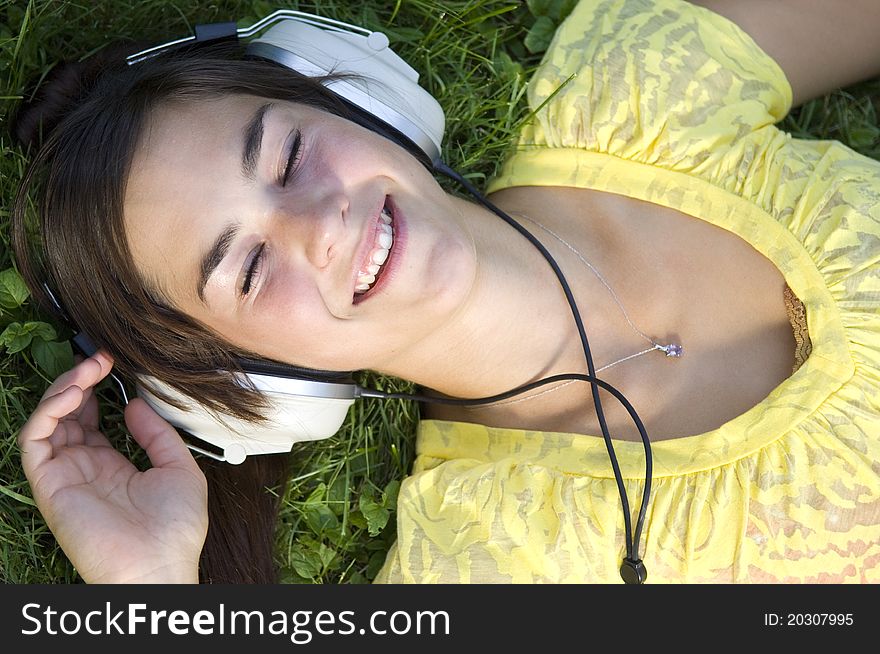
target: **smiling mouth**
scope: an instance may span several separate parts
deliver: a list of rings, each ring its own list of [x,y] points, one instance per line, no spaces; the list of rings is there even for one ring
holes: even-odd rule
[[[374,288],[382,274],[394,242],[393,214],[386,203],[381,212],[377,230],[374,236],[374,242],[369,254],[358,273],[354,295],[357,300]]]

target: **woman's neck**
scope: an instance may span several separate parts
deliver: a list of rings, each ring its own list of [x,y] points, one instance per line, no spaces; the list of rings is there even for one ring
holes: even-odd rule
[[[475,282],[467,300],[453,318],[420,344],[408,360],[401,362],[401,370],[391,372],[449,396],[471,398],[493,395],[559,372],[586,372],[580,340],[563,290],[548,262],[526,238],[483,207],[463,202],[464,222],[472,232],[478,265]],[[604,313],[607,301],[604,289],[597,285],[575,284],[575,279],[583,279],[583,271],[565,265],[560,261],[582,312],[590,312],[590,339],[602,339],[609,331],[602,323],[602,312],[590,311],[592,301],[600,302]],[[501,197],[498,205],[539,238],[558,259],[559,249],[521,215],[528,208],[517,202],[504,203]],[[538,220],[543,212],[534,206]]]

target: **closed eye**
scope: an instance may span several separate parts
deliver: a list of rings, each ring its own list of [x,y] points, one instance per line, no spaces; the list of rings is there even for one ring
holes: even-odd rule
[[[254,278],[258,276],[263,258],[265,243],[262,243],[255,253],[247,270],[240,292],[240,296],[243,298],[247,296],[251,289]]]
[[[294,131],[293,139],[286,163],[284,167],[280,181],[281,186],[284,187],[295,170],[298,162],[301,148],[301,133],[299,129]]]

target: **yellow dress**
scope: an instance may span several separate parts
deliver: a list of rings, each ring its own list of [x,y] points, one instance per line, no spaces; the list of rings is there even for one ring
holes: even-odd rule
[[[715,13],[679,0],[583,0],[560,28],[529,88],[529,101],[536,114],[489,191],[520,185],[572,186],[616,193],[675,209],[736,233],[776,265],[805,308],[812,350],[804,364],[752,409],[708,433],[653,443],[653,488],[642,547],[649,583],[863,583],[880,581],[880,166],[837,142],[796,140],[773,125],[790,110],[791,89],[780,67],[733,23]],[[468,423],[424,420],[419,428],[415,466],[399,492],[396,543],[376,581],[389,583],[622,583],[618,570],[625,551],[623,517],[618,492],[602,436],[492,428]],[[614,442],[633,516],[639,506],[644,480],[644,454],[641,442]]]

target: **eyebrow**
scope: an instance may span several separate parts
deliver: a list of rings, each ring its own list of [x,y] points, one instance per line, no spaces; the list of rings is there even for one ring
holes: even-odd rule
[[[245,132],[244,147],[242,155],[241,167],[242,173],[246,178],[252,180],[254,179],[256,170],[260,155],[264,128],[263,122],[264,116],[273,105],[270,103],[266,103],[257,109],[245,128]]]
[[[241,226],[239,222],[228,224],[219,235],[209,250],[201,260],[200,269],[200,273],[197,291],[198,296],[203,303],[205,303],[204,290],[209,278],[225,257]]]
[[[267,103],[259,107],[245,126],[244,135],[244,146],[242,154],[241,165],[242,174],[249,179],[254,180],[260,155],[264,128],[263,122],[265,114],[272,108],[273,103]],[[204,291],[210,277],[225,257],[240,228],[240,223],[229,223],[220,233],[210,248],[202,258],[200,264],[200,272],[197,287],[197,295],[201,301],[205,302]]]

